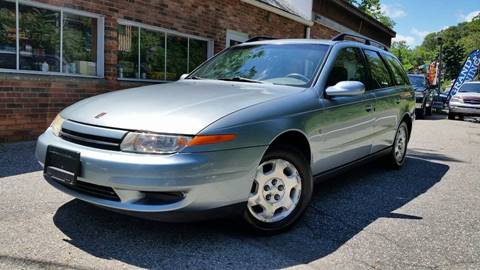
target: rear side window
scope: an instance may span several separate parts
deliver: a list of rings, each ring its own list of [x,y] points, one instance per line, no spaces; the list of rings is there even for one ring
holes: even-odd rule
[[[332,86],[342,81],[359,81],[367,85],[368,81],[367,76],[367,69],[362,56],[360,49],[356,48],[344,48],[338,53],[327,81],[327,87]]]
[[[409,84],[409,81],[407,77],[403,68],[397,59],[390,55],[387,55],[383,54],[383,57],[386,61],[389,67],[392,72],[395,82],[396,85],[404,85]]]
[[[389,87],[394,85],[392,81],[388,70],[384,62],[378,53],[374,51],[369,50],[365,50],[365,55],[371,71],[372,81],[373,79],[372,85],[374,89],[383,88]]]

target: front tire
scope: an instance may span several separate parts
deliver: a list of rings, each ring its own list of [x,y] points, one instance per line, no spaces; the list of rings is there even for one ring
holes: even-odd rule
[[[450,113],[449,111],[448,118],[450,120],[455,120],[455,116],[457,116],[453,113]]]
[[[284,231],[294,225],[299,219],[304,212],[311,199],[313,188],[313,181],[309,163],[303,154],[295,148],[286,146],[279,146],[267,151],[258,167],[247,205],[243,216],[245,220],[256,232],[260,232],[264,234],[274,234]]]
[[[419,119],[424,119],[426,114],[426,109],[424,104],[420,109],[416,109],[415,114],[416,112],[416,117]]]
[[[406,154],[408,145],[409,137],[409,130],[407,124],[403,121],[398,128],[396,134],[394,141],[393,147],[391,151],[387,157],[387,163],[391,168],[395,169],[399,169],[405,164],[406,158]]]
[[[426,115],[428,116],[432,116],[432,106],[430,105],[431,106],[427,107],[426,111]]]

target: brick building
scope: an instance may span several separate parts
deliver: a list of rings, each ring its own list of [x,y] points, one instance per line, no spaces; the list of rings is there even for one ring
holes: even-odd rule
[[[230,45],[242,42],[253,36],[267,36],[283,38],[330,38],[341,32],[359,33],[389,45],[396,33],[343,0],[188,0],[181,1],[167,0],[105,0],[101,1],[83,0],[0,0],[0,142],[15,141],[33,139],[46,129],[55,115],[63,108],[81,99],[104,92],[147,84],[176,80],[182,74],[190,71],[203,61]]]

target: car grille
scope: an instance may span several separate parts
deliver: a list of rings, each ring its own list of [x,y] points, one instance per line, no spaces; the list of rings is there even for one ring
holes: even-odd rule
[[[61,181],[56,181],[56,182],[67,188],[78,192],[87,195],[114,201],[120,201],[120,199],[113,189],[109,187],[101,186],[85,182],[80,181],[76,181],[72,184],[67,184]]]
[[[119,151],[120,149],[121,139],[112,138],[94,135],[76,132],[68,129],[62,128],[62,131],[60,133],[60,137],[68,141],[78,144],[91,147],[103,149],[108,150],[114,150]]]
[[[480,104],[480,98],[465,98],[463,99],[464,103],[470,104],[474,104],[476,105]]]

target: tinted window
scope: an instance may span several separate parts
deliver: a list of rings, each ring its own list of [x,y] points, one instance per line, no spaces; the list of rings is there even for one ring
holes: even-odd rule
[[[166,54],[167,61],[167,80],[177,80],[182,74],[186,74],[188,71],[188,64],[187,66],[188,58],[188,38],[174,35],[167,34],[167,56]]]
[[[396,85],[403,85],[408,84],[408,80],[405,75],[405,72],[403,68],[396,58],[392,56],[388,55],[383,55],[383,56],[392,72],[395,82]]]
[[[417,88],[422,88],[426,87],[426,81],[425,77],[416,75],[409,75],[408,78],[412,85]]]
[[[327,81],[327,86],[332,86],[336,84],[341,81],[359,81],[363,83],[367,86],[368,85],[367,74],[367,70],[362,57],[360,49],[355,48],[345,48],[338,53],[330,74]]]
[[[63,17],[63,71],[67,73],[73,73],[93,76],[97,74],[97,66],[96,62],[97,58],[96,36],[97,28],[97,19],[75,15],[64,12]]]
[[[480,93],[480,83],[470,84],[471,83],[467,84],[463,84],[459,91],[460,92],[473,92]]]
[[[19,30],[22,35],[20,39],[20,69],[25,70],[33,70],[47,72],[60,72],[60,12],[34,7],[19,5],[19,20],[20,28]]]
[[[208,79],[230,79],[235,77],[239,77],[276,84],[298,86],[306,86],[310,84],[327,51],[328,47],[324,45],[316,44],[265,44],[261,45],[245,45],[231,48],[227,50],[202,66],[195,72],[191,75],[201,78]]]
[[[0,1],[0,68],[16,69],[16,19],[15,15],[16,11],[15,3],[3,1]]]
[[[374,90],[375,89],[388,87],[393,85],[390,75],[386,66],[384,62],[378,53],[374,51],[366,50],[365,51],[366,58],[370,68],[373,82],[372,82]]]
[[[119,78],[139,78],[138,66],[139,60],[139,47],[138,49],[139,28],[131,26],[118,25],[118,48],[117,50],[118,66],[117,70]]]

